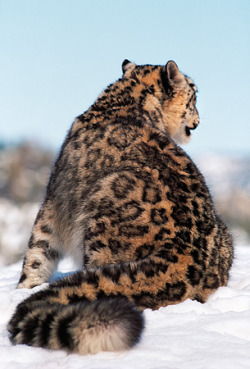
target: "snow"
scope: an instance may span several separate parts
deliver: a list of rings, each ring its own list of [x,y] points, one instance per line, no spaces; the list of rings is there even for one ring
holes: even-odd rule
[[[217,369],[221,368],[232,369],[250,369],[250,246],[236,246],[235,259],[228,286],[221,288],[204,304],[189,300],[177,305],[162,308],[157,311],[145,310],[146,326],[141,342],[133,349],[127,352],[109,353],[104,352],[94,355],[82,356],[74,354],[68,354],[62,351],[50,351],[39,348],[34,348],[22,345],[12,346],[9,340],[6,325],[17,304],[34,292],[42,288],[47,284],[35,288],[31,291],[26,289],[20,290],[15,289],[21,269],[21,262],[0,269],[0,369],[24,369],[28,368],[65,369],[76,369],[80,368],[97,369],[134,369],[179,369]],[[73,267],[66,261],[60,265],[61,271],[55,277],[61,276],[63,272],[67,272]]]

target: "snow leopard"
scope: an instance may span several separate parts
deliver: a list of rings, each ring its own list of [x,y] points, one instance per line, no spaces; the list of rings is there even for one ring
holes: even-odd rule
[[[194,130],[199,124],[199,116],[196,105],[197,87],[191,79],[180,71],[176,63],[171,60],[164,65],[138,65],[126,59],[122,64],[123,76],[105,89],[90,108],[75,119],[66,137],[51,173],[44,200],[36,218],[26,252],[18,288],[32,288],[49,281],[61,258],[70,253],[78,262],[79,272],[51,283],[19,304],[8,325],[10,338],[13,343],[55,349],[82,354],[129,349],[139,342],[145,325],[143,314],[144,309],[157,309],[189,299],[204,303],[212,293],[221,286],[226,286],[233,257],[233,243],[230,231],[217,214],[205,180],[195,164],[179,145],[189,141]]]

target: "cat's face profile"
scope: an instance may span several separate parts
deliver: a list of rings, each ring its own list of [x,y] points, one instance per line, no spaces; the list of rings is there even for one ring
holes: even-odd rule
[[[170,61],[164,66],[157,66],[147,65],[139,66],[126,60],[125,59],[122,66],[124,77],[139,82],[138,85],[143,85],[152,90],[152,93],[159,99],[163,113],[163,117],[164,127],[174,141],[179,144],[183,144],[189,142],[191,137],[191,131],[195,129],[199,123],[199,115],[196,106],[196,98],[197,88],[190,78],[181,73],[175,62]],[[138,86],[138,93],[142,93],[140,92]]]

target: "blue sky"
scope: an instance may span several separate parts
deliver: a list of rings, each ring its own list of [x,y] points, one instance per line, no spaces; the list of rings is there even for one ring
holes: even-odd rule
[[[74,118],[88,108],[103,89],[121,76],[121,63],[126,57],[138,64],[164,64],[171,59],[175,60],[181,70],[192,78],[199,88],[198,105],[201,121],[201,125],[194,133],[191,143],[184,147],[191,155],[212,152],[250,155],[250,0],[177,0],[173,1],[163,0],[122,0],[0,0],[0,141],[13,142],[23,140],[30,140],[58,150]]]

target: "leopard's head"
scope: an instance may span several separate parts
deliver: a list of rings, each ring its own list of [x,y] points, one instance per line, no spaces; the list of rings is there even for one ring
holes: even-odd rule
[[[181,144],[189,142],[191,137],[191,131],[198,127],[199,121],[199,115],[196,106],[196,98],[197,88],[191,79],[180,72],[179,68],[174,61],[170,61],[164,66],[157,66],[147,65],[139,66],[126,60],[123,63],[122,67],[125,77],[130,79],[135,80],[141,84],[148,87],[160,102],[162,113],[163,127],[169,134],[176,143]]]
[[[170,135],[177,143],[181,144],[189,142],[191,137],[191,131],[197,128],[199,121],[199,115],[196,106],[196,98],[197,88],[190,78],[181,73],[175,62],[169,61],[162,70],[162,79],[163,85],[169,97],[164,102],[164,106],[165,118],[168,129]]]

